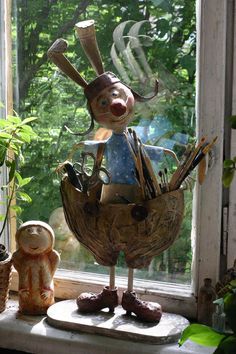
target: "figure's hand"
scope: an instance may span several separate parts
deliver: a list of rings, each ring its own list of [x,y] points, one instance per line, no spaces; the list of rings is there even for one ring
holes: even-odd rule
[[[53,291],[50,289],[42,289],[40,293],[42,299],[45,300],[49,299],[52,295]]]
[[[23,289],[19,289],[19,293],[22,297],[27,298],[29,297],[30,293],[29,289],[25,288]]]

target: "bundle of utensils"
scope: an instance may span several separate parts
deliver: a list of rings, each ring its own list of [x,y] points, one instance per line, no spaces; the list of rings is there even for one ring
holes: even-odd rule
[[[151,161],[141,141],[137,136],[135,131],[129,128],[126,133],[127,141],[128,141],[131,153],[135,162],[136,174],[136,178],[141,190],[142,196],[144,200],[152,199],[164,193],[176,190],[182,188],[183,184],[189,177],[192,171],[199,165],[200,175],[201,176],[200,181],[203,181],[203,177],[206,167],[206,162],[205,158],[217,140],[216,136],[211,142],[207,142],[205,137],[202,138],[199,143],[189,148],[184,155],[179,164],[176,170],[169,179],[167,168],[165,168],[156,175],[153,169]]]

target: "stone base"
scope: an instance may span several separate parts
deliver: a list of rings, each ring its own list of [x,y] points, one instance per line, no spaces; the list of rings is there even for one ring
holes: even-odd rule
[[[76,331],[80,331],[88,333],[104,335],[110,337],[138,341],[153,344],[163,344],[177,342],[183,330],[189,324],[188,320],[181,316],[169,313],[163,313],[162,317],[159,323],[146,323],[139,320],[135,315],[127,316],[121,306],[116,307],[114,313],[109,313],[108,310],[103,310],[95,314],[83,314],[79,313],[75,300],[64,300],[56,303],[49,308],[47,314],[47,320],[49,324],[55,327],[68,330]]]

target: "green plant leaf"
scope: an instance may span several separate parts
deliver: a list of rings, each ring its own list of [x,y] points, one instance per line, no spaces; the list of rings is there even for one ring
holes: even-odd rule
[[[224,168],[230,168],[235,166],[235,162],[234,161],[230,159],[226,159],[225,161],[224,159],[224,165],[223,163]]]
[[[37,119],[37,117],[27,117],[29,118],[25,118],[21,123],[23,125],[28,124],[28,123],[33,121]]]
[[[234,169],[230,168],[228,168],[223,171],[223,175],[222,179],[224,187],[228,188],[229,186],[230,188],[230,185],[234,177],[234,173],[235,173]]]
[[[189,326],[184,330],[179,342],[180,347],[188,339],[198,344],[205,346],[218,346],[221,341],[225,336],[224,334],[221,334],[215,331],[211,328],[207,326],[199,324],[192,324]]]
[[[28,203],[32,202],[32,200],[30,196],[26,193],[25,192],[17,191],[17,198],[23,201]]]
[[[31,136],[37,136],[37,134],[35,133],[30,125],[22,125],[20,129],[21,129],[21,131],[25,133],[30,135]]]
[[[8,121],[5,119],[0,119],[0,128],[7,128],[13,125],[12,124],[12,123]]]
[[[28,133],[20,132],[18,134],[18,139],[23,142],[26,143],[30,143],[31,139],[29,134]]]
[[[19,172],[15,172],[15,174],[19,187],[20,187],[22,182],[22,178]]]
[[[13,205],[12,204],[11,209],[15,211],[17,215],[20,215],[22,211],[22,208],[18,205]]]
[[[0,131],[0,139],[11,139],[12,137],[12,135],[8,133],[2,131],[1,133]]]
[[[229,336],[225,339],[221,341],[218,347],[214,353],[215,354],[235,354],[236,352],[236,336],[234,335],[230,336]]]
[[[230,281],[230,285],[235,288],[236,288],[236,279]]]
[[[15,116],[8,115],[7,118],[7,120],[11,122],[16,124],[20,124],[21,123],[21,119],[19,117]]]
[[[30,180],[31,181],[33,177],[29,177],[25,178],[22,178],[20,183],[19,186],[20,187],[22,187],[28,184],[29,182],[30,184]]]
[[[231,125],[232,129],[236,129],[236,115],[230,117],[229,118]]]

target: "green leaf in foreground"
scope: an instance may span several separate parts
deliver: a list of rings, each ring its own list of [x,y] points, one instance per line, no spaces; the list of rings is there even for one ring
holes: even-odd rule
[[[233,336],[230,336],[221,342],[218,347],[214,353],[215,354],[235,354],[236,352],[236,337],[235,335],[231,335]]]
[[[218,346],[222,339],[226,336],[215,331],[211,328],[204,325],[198,324],[192,324],[189,326],[184,330],[182,335],[179,341],[179,346],[183,345],[186,340],[190,340],[198,344],[205,346]]]

